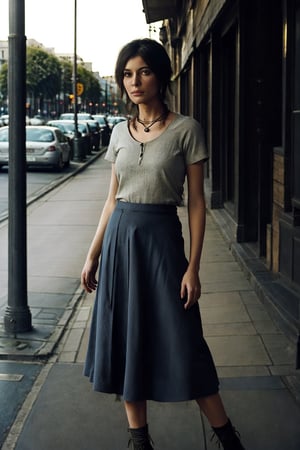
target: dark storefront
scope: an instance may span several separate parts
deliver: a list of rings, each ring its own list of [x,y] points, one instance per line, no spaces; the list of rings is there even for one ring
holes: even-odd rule
[[[201,122],[205,130],[210,159],[207,168],[206,187],[208,206],[232,245],[233,250],[255,285],[262,301],[267,305],[272,316],[298,346],[298,366],[300,357],[299,337],[300,333],[300,0],[276,0],[272,2],[257,0],[187,0],[183,1],[169,0],[154,1],[143,0],[147,23],[164,19],[161,31],[161,39],[173,62],[174,74],[174,89],[177,94],[173,107],[182,113],[192,115]]]

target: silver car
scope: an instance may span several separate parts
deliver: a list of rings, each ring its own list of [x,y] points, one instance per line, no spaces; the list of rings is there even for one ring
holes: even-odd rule
[[[69,165],[70,161],[71,148],[67,138],[61,131],[60,129],[48,126],[26,126],[26,158],[27,166],[48,166],[52,167],[56,170],[60,170]],[[9,147],[8,143],[9,135],[9,126],[0,129],[0,168],[5,165],[9,165]]]
[[[87,113],[77,113],[77,119],[80,120],[93,120],[93,116],[91,114]],[[74,120],[74,113],[62,113],[59,118],[59,120]]]

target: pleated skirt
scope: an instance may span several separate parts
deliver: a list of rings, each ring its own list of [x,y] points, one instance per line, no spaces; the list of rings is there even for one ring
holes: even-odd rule
[[[164,402],[186,401],[218,393],[219,383],[214,363],[209,349],[203,335],[201,319],[198,303],[188,310],[184,310],[184,301],[180,296],[181,281],[188,264],[185,254],[181,223],[175,206],[141,204],[118,202],[106,228],[99,266],[99,276],[84,371],[96,391],[118,394],[128,401],[152,400]]]

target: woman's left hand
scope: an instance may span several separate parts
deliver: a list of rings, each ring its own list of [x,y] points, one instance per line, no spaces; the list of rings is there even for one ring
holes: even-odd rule
[[[194,270],[188,268],[183,277],[181,284],[181,293],[180,291],[181,298],[186,300],[183,307],[187,310],[191,308],[199,299],[201,295],[201,286],[198,271]]]

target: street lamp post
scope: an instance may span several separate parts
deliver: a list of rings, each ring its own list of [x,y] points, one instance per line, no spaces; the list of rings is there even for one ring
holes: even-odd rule
[[[26,130],[25,125],[26,103],[26,48],[25,25],[25,0],[9,0],[9,49],[8,72],[9,110],[9,215],[8,238],[8,303],[4,317],[4,327],[7,332],[13,333],[30,331],[32,327],[31,322],[31,314],[28,306],[27,291],[27,258],[26,187]]]
[[[105,99],[106,113],[108,114],[110,113],[108,105],[108,81],[109,80],[105,79]]]
[[[74,161],[81,161],[84,159],[82,153],[81,141],[78,130],[78,104],[77,81],[77,0],[74,0],[74,48],[73,71],[73,92],[74,98],[73,96],[74,102],[74,121],[75,133],[73,142],[74,156]]]

